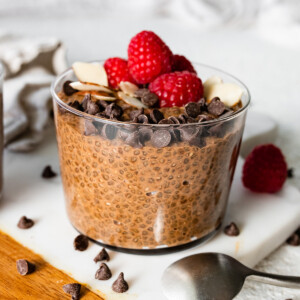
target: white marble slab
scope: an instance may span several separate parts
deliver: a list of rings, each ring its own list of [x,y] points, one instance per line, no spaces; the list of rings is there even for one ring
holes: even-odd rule
[[[240,181],[242,161],[240,159],[237,169],[230,198],[230,203],[225,223],[232,221],[237,222],[241,229],[241,235],[235,238],[226,236],[221,232],[213,239],[204,245],[180,252],[168,255],[154,256],[140,256],[118,253],[110,251],[111,259],[109,265],[113,274],[113,278],[105,282],[95,280],[94,275],[98,266],[93,262],[93,258],[101,248],[97,245],[91,244],[85,252],[78,252],[73,249],[73,240],[77,233],[69,223],[65,212],[62,188],[60,177],[50,180],[41,179],[40,174],[46,164],[51,164],[55,170],[59,169],[55,139],[53,133],[49,133],[47,141],[35,152],[28,154],[19,154],[5,153],[5,187],[4,198],[0,205],[0,229],[4,231],[29,248],[40,254],[49,262],[56,267],[63,270],[81,282],[87,284],[96,292],[100,291],[106,295],[108,299],[128,299],[157,300],[164,299],[160,289],[160,278],[163,271],[170,263],[185,256],[196,253],[208,251],[223,252],[234,256],[249,266],[253,266],[279,246],[298,225],[300,214],[300,194],[297,189],[286,184],[283,190],[275,195],[258,195],[250,193],[243,188]],[[121,295],[113,293],[110,287],[117,275],[123,270],[131,288],[128,293]],[[26,215],[36,221],[35,226],[28,230],[22,230],[15,227],[21,215]]]

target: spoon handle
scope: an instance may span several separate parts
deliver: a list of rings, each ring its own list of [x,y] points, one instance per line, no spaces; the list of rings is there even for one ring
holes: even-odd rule
[[[286,276],[282,275],[272,274],[256,271],[252,270],[254,271],[247,277],[251,280],[267,284],[283,287],[296,289],[300,289],[300,277],[296,276]]]

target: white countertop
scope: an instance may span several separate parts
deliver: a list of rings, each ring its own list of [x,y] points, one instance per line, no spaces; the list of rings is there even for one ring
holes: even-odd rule
[[[300,169],[300,141],[299,137],[300,131],[299,123],[300,101],[299,87],[300,83],[300,47],[298,28],[294,27],[289,31],[289,27],[281,27],[273,26],[271,31],[269,23],[263,27],[259,24],[247,29],[225,28],[212,29],[204,31],[199,23],[182,21],[173,17],[164,17],[163,13],[158,16],[140,16],[124,14],[120,14],[115,18],[98,15],[81,15],[62,17],[48,16],[44,17],[30,16],[4,16],[0,8],[0,30],[29,35],[50,35],[58,37],[63,41],[68,49],[68,59],[70,63],[76,60],[89,60],[105,58],[111,56],[125,56],[128,41],[134,34],[143,29],[154,30],[168,43],[173,52],[185,55],[192,60],[216,66],[237,76],[248,85],[252,96],[252,110],[265,112],[274,118],[279,124],[279,134],[277,143],[282,149],[290,166]],[[300,248],[284,245],[257,266],[261,270],[292,275],[300,275]],[[237,299],[251,300],[260,299],[300,299],[300,292],[285,289],[250,283],[246,283],[245,287]],[[300,187],[299,180],[295,179],[291,181]]]

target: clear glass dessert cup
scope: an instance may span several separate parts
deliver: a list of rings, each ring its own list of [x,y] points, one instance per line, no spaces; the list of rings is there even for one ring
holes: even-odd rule
[[[0,201],[2,197],[3,181],[3,153],[4,143],[4,139],[3,134],[4,136],[3,129],[3,94],[2,89],[4,74],[4,68],[0,61]]]
[[[57,96],[66,80],[77,80],[71,68],[66,71],[52,84],[52,91],[60,162],[67,212],[72,225],[81,233],[106,247],[132,253],[164,253],[185,248],[204,241],[213,235],[220,228],[226,209],[232,181],[239,152],[250,95],[246,86],[236,78],[217,69],[200,64],[194,64],[198,74],[203,81],[212,76],[219,76],[226,82],[236,83],[244,89],[242,99],[243,107],[229,116],[225,116],[215,120],[200,123],[159,125],[155,124],[136,124],[104,119],[81,112],[67,105]],[[162,134],[170,143],[166,145],[153,141],[153,136]]]

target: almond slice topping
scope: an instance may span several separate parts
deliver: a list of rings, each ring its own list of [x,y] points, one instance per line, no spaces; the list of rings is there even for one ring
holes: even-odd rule
[[[208,103],[209,103],[211,99],[208,100],[208,96],[210,93],[211,88],[216,84],[222,83],[223,81],[220,77],[216,76],[213,76],[209,78],[203,83],[204,92],[204,96],[206,99]]]
[[[123,82],[120,82],[119,86],[121,90],[122,91],[126,94],[132,97],[134,97],[135,93],[139,88],[134,84],[130,82],[126,81],[121,81]]]
[[[85,82],[75,81],[77,82],[74,82],[70,83],[70,86],[75,89],[81,91],[99,91],[109,93],[113,93],[113,91],[107,87],[100,85],[93,84]]]
[[[127,95],[123,92],[118,91],[120,92],[118,92],[118,97],[125,102],[130,105],[138,108],[149,108],[145,105],[139,100],[137,98],[131,97]]]
[[[108,81],[106,72],[102,64],[98,63],[75,62],[72,66],[73,70],[79,81],[83,82],[87,82],[105,86],[108,86]]]
[[[102,95],[98,94],[91,94],[92,97],[98,100],[111,101],[115,101],[116,99],[115,97]]]

